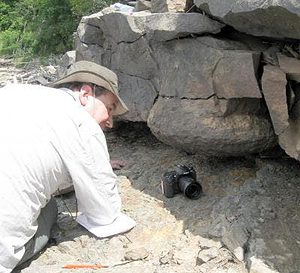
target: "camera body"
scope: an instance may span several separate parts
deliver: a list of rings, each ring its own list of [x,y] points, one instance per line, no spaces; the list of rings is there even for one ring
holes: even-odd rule
[[[177,165],[175,170],[167,172],[163,174],[161,182],[162,192],[167,198],[172,198],[176,194],[181,192],[187,197],[191,199],[198,199],[202,191],[202,187],[198,181],[197,183],[196,172],[192,166],[181,165]]]

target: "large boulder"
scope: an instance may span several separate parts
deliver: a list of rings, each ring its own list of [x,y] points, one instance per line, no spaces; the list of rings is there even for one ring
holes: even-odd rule
[[[233,27],[237,30],[243,32],[253,35],[258,36],[278,38],[285,38],[300,39],[300,2],[297,0],[271,0],[267,1],[263,0],[225,0],[195,0],[194,3],[202,10],[224,22],[224,23]]]
[[[182,100],[178,98],[164,98],[160,97],[156,102],[150,113],[148,120],[148,125],[155,136],[162,141],[168,144],[179,148],[191,153],[200,153],[208,155],[221,156],[237,156],[259,152],[274,145],[275,137],[270,121],[265,117],[259,115],[260,99],[253,99],[256,106],[256,111],[250,110],[251,103],[247,103],[243,107],[228,111],[233,113],[226,115],[227,109],[231,107],[228,100],[219,101],[214,98],[206,100]]]

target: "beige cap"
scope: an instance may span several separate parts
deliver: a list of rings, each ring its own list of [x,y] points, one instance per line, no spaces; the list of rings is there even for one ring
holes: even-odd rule
[[[128,109],[123,100],[119,97],[118,86],[118,80],[117,76],[114,72],[109,69],[105,67],[92,62],[86,61],[79,61],[75,62],[65,76],[50,84],[47,86],[56,87],[64,83],[75,82],[81,82],[92,83],[102,87],[113,93],[118,99],[119,101],[114,115],[119,115],[123,114],[128,111]]]

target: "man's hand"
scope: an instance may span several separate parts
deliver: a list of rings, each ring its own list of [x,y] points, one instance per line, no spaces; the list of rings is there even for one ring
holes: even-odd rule
[[[110,163],[114,171],[115,170],[119,170],[123,168],[126,164],[126,162],[122,160],[116,159],[112,159],[114,160],[110,160]]]

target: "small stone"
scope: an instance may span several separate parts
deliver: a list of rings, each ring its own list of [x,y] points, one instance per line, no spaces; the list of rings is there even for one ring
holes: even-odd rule
[[[165,252],[165,251],[160,254],[160,256],[159,260],[160,264],[164,265],[167,264],[171,264],[171,263],[173,259],[174,253],[172,249],[171,251]]]
[[[126,252],[124,256],[124,259],[128,261],[133,261],[142,260],[148,257],[149,256],[149,252],[144,248],[143,247],[141,248],[133,249],[129,251]]]
[[[209,261],[213,259],[218,256],[219,252],[218,253],[218,248],[214,247],[213,247],[209,249],[206,249],[199,251],[197,259],[197,265],[200,265]]]
[[[215,247],[219,249],[220,247],[221,249],[222,245],[220,241],[216,241],[209,239],[201,237],[200,236],[199,242],[199,246],[204,249],[207,248]]]
[[[244,249],[241,247],[237,247],[233,252],[235,256],[238,260],[242,262],[244,259]]]
[[[249,271],[251,273],[261,272],[268,273],[278,273],[278,271],[273,270],[261,260],[255,257],[251,257],[250,260],[251,261]]]
[[[53,74],[51,75],[56,75],[57,72],[55,67],[52,65],[50,65],[46,67],[48,73]]]
[[[63,242],[61,243],[57,246],[58,250],[62,253],[70,253],[72,249],[72,246],[67,242]]]

